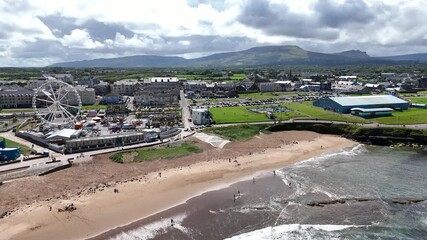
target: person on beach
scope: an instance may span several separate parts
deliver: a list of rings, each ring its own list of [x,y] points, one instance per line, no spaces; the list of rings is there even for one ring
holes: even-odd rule
[[[255,177],[253,177],[253,185],[255,182]]]
[[[321,144],[321,149],[323,149],[323,146]]]
[[[241,194],[239,190],[238,193],[239,198]]]
[[[159,176],[160,178],[162,173],[160,172],[159,172]]]
[[[276,175],[276,173],[274,169],[273,171],[273,175]]]
[[[171,219],[171,224],[172,228],[174,225],[174,221],[175,220]]]
[[[289,188],[291,188],[291,184],[293,183],[289,182]]]

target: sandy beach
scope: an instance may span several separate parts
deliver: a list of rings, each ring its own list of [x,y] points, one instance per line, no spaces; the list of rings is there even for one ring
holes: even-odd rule
[[[5,201],[20,201],[20,196],[24,196],[29,183],[37,181],[46,185],[50,190],[46,192],[47,197],[41,192],[32,199],[25,199],[18,205],[9,205],[16,210],[9,215],[0,220],[0,239],[82,239],[92,237],[117,227],[126,225],[185,202],[187,200],[204,192],[225,187],[237,181],[252,178],[263,172],[279,168],[326,153],[336,152],[353,146],[358,143],[340,137],[306,132],[290,131],[266,135],[261,134],[246,142],[231,142],[222,149],[214,149],[206,144],[190,140],[202,146],[205,152],[173,160],[160,160],[146,163],[134,164],[113,165],[107,156],[102,156],[91,163],[53,174],[42,180],[36,177],[10,183],[0,187],[0,195],[6,196]],[[64,189],[55,189],[57,182],[49,185],[49,181],[66,178],[70,180],[74,178],[75,182]],[[73,211],[59,212],[58,210],[71,203],[77,208]],[[105,165],[112,173],[95,175]],[[14,195],[11,191],[15,186],[20,193]],[[85,181],[86,177],[92,179]],[[118,189],[118,194],[113,190]]]

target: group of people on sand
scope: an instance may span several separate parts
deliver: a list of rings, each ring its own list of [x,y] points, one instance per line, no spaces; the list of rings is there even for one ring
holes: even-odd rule
[[[119,193],[119,191],[116,187],[114,190],[114,193]]]

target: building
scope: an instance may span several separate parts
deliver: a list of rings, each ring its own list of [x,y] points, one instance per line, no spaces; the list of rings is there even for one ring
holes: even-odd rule
[[[122,102],[121,97],[116,95],[107,95],[109,96],[104,96],[100,102],[100,104],[110,105],[111,104],[118,104]]]
[[[202,108],[195,108],[191,109],[191,114],[192,120],[195,125],[210,125],[211,123],[211,115],[208,109]]]
[[[356,115],[365,118],[370,118],[387,116],[391,116],[393,111],[393,109],[389,108],[368,108],[370,109],[364,108],[352,108],[351,110],[351,114],[354,115]]]
[[[95,88],[93,87],[101,82],[99,79],[90,77],[86,77],[82,79],[77,81],[78,86],[79,85],[88,86],[90,88]]]
[[[17,86],[10,86],[8,87],[4,87],[0,88],[0,108],[27,108],[32,107],[32,100],[34,95],[34,91],[30,90]]]
[[[144,107],[148,106],[153,107],[161,107],[173,105],[178,105],[179,102],[180,86],[179,80],[176,78],[152,78],[148,79],[144,79],[144,83],[136,88],[134,96],[135,105]]]
[[[110,91],[110,84],[106,82],[101,81],[101,82],[97,83],[99,84],[94,85],[95,93],[95,94],[99,96],[103,96],[107,95]]]
[[[84,86],[76,86],[76,89],[81,99],[81,104],[84,105],[91,105],[95,104],[96,100],[95,88],[87,88]]]
[[[313,102],[313,105],[319,107],[336,112],[345,113],[350,113],[353,108],[367,109],[378,108],[390,108],[394,109],[405,110],[409,109],[409,103],[401,99],[391,95],[376,95],[372,96],[366,96],[344,97],[336,97],[322,98],[317,100]]]
[[[427,76],[424,76],[418,80],[418,87],[422,89],[427,89]]]
[[[52,77],[53,78],[67,83],[71,85],[74,85],[74,77],[70,74],[43,74],[43,77],[46,78]]]
[[[116,82],[115,81],[111,88],[112,92],[114,95],[127,96],[134,96],[134,90],[141,84],[139,84],[137,79],[125,79]]]

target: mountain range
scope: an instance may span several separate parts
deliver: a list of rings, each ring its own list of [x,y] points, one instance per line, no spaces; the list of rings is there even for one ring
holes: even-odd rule
[[[255,47],[244,51],[220,53],[198,58],[188,59],[180,57],[172,56],[140,55],[107,59],[103,58],[90,60],[56,63],[49,67],[89,68],[99,67],[112,68],[129,68],[152,67],[251,67],[268,67],[294,65],[306,65],[329,66],[366,64],[387,64],[399,62],[427,62],[427,54],[415,54],[386,57],[371,57],[365,52],[354,50],[336,53],[322,53],[307,51],[297,46],[273,46]]]

